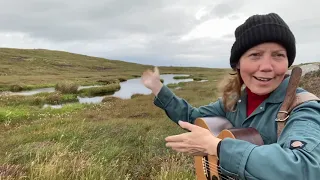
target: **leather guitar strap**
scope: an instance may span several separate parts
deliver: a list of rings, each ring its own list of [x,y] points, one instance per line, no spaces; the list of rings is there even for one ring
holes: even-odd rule
[[[285,98],[283,102],[277,115],[277,120],[276,118],[278,129],[277,127],[277,132],[279,138],[281,132],[285,125],[285,123],[289,116],[290,111],[289,111],[291,106],[294,102],[296,97],[296,89],[298,88],[300,80],[302,73],[302,69],[299,67],[294,67],[291,72],[291,76],[290,77],[288,86],[286,91]]]

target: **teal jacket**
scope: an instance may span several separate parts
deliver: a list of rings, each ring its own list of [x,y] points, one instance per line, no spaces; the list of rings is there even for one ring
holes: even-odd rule
[[[225,112],[223,106],[221,99],[207,105],[196,108],[191,105],[183,99],[176,96],[167,86],[163,86],[159,93],[154,100],[154,104],[164,110],[168,117],[176,123],[180,120],[186,121],[193,123],[197,117],[220,116],[226,117],[236,127],[254,127],[259,131],[265,145],[259,146],[253,144],[246,141],[228,138],[222,140],[220,146],[220,152],[219,156],[221,169],[226,174],[241,179],[254,180],[258,179],[271,180],[316,180],[320,178],[320,102],[314,101],[305,102],[293,109],[285,127],[278,139],[277,130],[276,116],[284,99],[285,94],[289,78],[286,78],[274,92],[248,117],[246,115],[246,96],[245,92],[238,102],[237,107],[235,112]],[[295,149],[289,146],[295,140],[305,143],[303,147]],[[298,88],[297,94],[306,90]]]

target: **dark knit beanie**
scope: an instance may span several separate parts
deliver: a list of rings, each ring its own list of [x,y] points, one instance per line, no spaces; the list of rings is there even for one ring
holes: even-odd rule
[[[286,48],[288,60],[289,68],[294,61],[296,54],[295,38],[288,26],[281,17],[277,14],[273,13],[262,15],[254,15],[248,18],[243,24],[236,28],[235,32],[235,36],[236,40],[233,45],[231,49],[230,64],[233,69],[235,70],[241,56],[249,49],[259,44],[266,42],[275,42],[280,44]]]

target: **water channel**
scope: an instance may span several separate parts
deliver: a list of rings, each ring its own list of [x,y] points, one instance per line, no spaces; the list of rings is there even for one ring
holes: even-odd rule
[[[120,82],[120,90],[116,91],[114,94],[110,95],[103,96],[87,97],[82,97],[78,96],[79,103],[101,103],[103,99],[107,96],[118,97],[116,98],[126,99],[130,99],[132,95],[137,94],[142,94],[146,95],[151,94],[151,90],[147,89],[141,82],[141,78],[137,78],[133,79],[130,79],[126,81],[122,82]],[[188,76],[190,75],[180,74],[162,74],[164,75],[160,75],[160,78],[164,80],[163,84],[167,85],[182,82],[190,82],[194,80],[192,78],[180,79],[174,79],[175,76]],[[55,90],[52,86],[52,88],[44,88],[18,92],[9,92],[9,95],[16,95],[29,96],[44,92],[46,92],[50,93],[55,92]],[[96,85],[92,86],[79,86],[78,90],[95,87],[99,87],[99,85]],[[61,105],[51,105],[45,104],[44,107],[60,108],[63,106]]]

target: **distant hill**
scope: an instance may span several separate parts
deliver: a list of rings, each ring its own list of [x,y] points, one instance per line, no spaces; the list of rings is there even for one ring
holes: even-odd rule
[[[61,51],[57,51],[41,49],[26,49],[4,48],[0,48],[0,90],[13,85],[19,85],[23,86],[30,85],[34,85],[40,87],[52,86],[58,82],[67,80],[80,83],[81,84],[89,84],[106,83],[121,79],[128,79],[136,77],[140,77],[143,71],[148,68],[153,68],[153,66],[134,63],[117,60],[111,60],[103,58],[89,56]],[[186,73],[199,72],[203,70],[207,70],[211,68],[180,67],[158,67],[161,69],[161,73]]]
[[[16,85],[29,88],[36,88],[53,86],[59,82],[64,81],[70,81],[78,83],[82,85],[100,84],[104,84],[140,77],[144,70],[153,68],[153,66],[116,60],[111,60],[104,58],[96,57],[61,51],[41,49],[26,49],[4,48],[0,48],[0,90],[7,90],[10,86],[14,86]],[[230,71],[230,68],[223,69],[213,68],[187,67],[164,67],[160,66],[160,73],[190,74],[191,75],[200,76],[214,75],[217,71],[221,71],[221,73],[226,73]],[[318,61],[313,63],[306,63],[309,64],[320,64]],[[306,65],[304,64],[294,65],[297,66]]]
[[[121,69],[140,67],[146,67],[140,64],[139,64],[115,60],[110,60],[102,58],[94,57],[72,53],[62,51],[58,51],[39,49],[22,49],[4,48],[0,48],[0,60],[1,64],[0,71],[1,75],[5,74],[6,75],[55,75],[68,74],[74,72],[88,72],[113,71]]]

